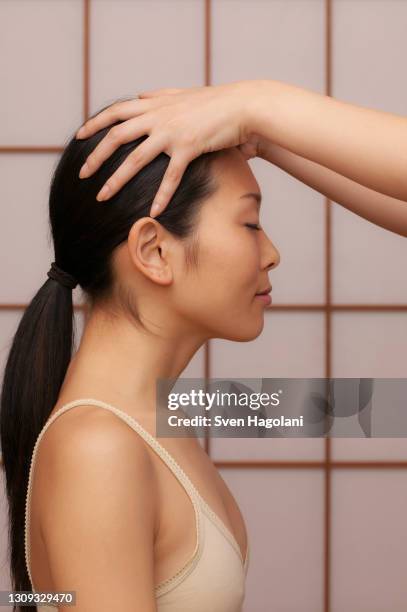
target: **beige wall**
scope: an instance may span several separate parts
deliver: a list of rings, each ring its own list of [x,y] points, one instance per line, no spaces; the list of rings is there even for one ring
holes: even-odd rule
[[[53,257],[48,235],[47,200],[50,176],[59,154],[48,147],[61,146],[83,120],[84,101],[92,112],[116,98],[157,87],[202,85],[207,77],[212,84],[241,79],[270,78],[286,81],[323,93],[328,91],[342,100],[406,115],[407,0],[214,0],[206,5],[211,11],[209,40],[204,0],[92,0],[90,8],[90,81],[83,81],[84,0],[0,0],[0,275],[0,367],[2,371],[10,340],[24,308],[45,278]],[[235,494],[246,518],[252,545],[245,612],[403,612],[407,605],[407,583],[405,579],[407,488],[407,445],[405,439],[333,439],[329,442],[319,439],[249,440],[214,440],[210,450],[214,460],[246,461],[243,467],[220,469]],[[209,376],[260,377],[407,377],[407,241],[354,215],[264,161],[256,158],[250,162],[263,193],[262,223],[281,253],[281,264],[271,275],[274,304],[288,307],[267,313],[263,334],[252,343],[210,342]],[[8,588],[4,498],[0,497],[0,589]],[[205,376],[203,349],[182,375]],[[325,269],[330,254],[332,309],[325,309]],[[402,469],[365,466],[370,461],[406,461]],[[337,309],[334,305],[364,305],[371,310]],[[264,469],[249,465],[254,460],[270,462]],[[325,205],[331,206],[331,224],[326,226]],[[355,462],[353,469],[343,469],[345,460]],[[329,254],[326,249],[326,231],[330,232]],[[46,147],[41,153],[23,148]],[[399,305],[399,312],[381,306]],[[328,443],[331,455],[334,467],[327,460]],[[80,293],[74,290],[75,303],[80,303]]]

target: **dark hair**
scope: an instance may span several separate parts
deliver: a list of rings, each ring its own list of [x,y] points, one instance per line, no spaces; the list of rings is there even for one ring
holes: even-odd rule
[[[5,471],[9,518],[9,548],[12,589],[18,591],[32,589],[25,562],[24,531],[25,508],[30,462],[36,440],[56,403],[74,347],[75,331],[73,324],[72,291],[53,279],[47,278],[26,308],[14,335],[5,368],[1,396],[0,437]],[[120,146],[90,178],[79,179],[79,171],[87,157],[112,126],[108,126],[87,139],[79,140],[72,136],[61,155],[51,181],[49,203],[50,221],[56,264],[66,272],[74,276],[83,290],[88,305],[94,305],[112,297],[116,282],[112,260],[116,247],[127,240],[129,230],[138,219],[149,216],[150,208],[170,159],[165,153],[161,153],[137,173],[115,196],[104,202],[98,202],[95,197],[103,185],[134,148],[146,139],[147,135]],[[220,151],[202,154],[189,164],[176,191],[167,207],[157,218],[157,222],[185,243],[185,253],[188,266],[197,266],[198,245],[195,232],[202,203],[217,189],[217,183],[209,167]],[[137,319],[137,314],[131,304],[131,297],[124,286],[114,293],[121,306]],[[36,611],[34,606],[25,606],[24,610]]]

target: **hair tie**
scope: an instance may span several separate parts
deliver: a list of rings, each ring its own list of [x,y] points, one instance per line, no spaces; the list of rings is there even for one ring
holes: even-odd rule
[[[55,262],[52,262],[50,270],[47,272],[47,276],[58,282],[62,285],[68,288],[73,289],[78,285],[78,281],[74,277],[57,266]]]

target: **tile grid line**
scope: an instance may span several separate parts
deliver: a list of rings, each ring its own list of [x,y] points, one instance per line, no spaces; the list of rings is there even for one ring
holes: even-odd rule
[[[204,29],[204,64],[203,68],[204,76],[204,86],[208,86],[212,84],[212,47],[211,42],[212,28],[212,0],[204,0],[204,17],[203,21]],[[211,341],[209,338],[204,345],[204,388],[206,394],[208,391],[209,380],[211,375]],[[205,427],[204,438],[204,448],[210,458],[211,456],[211,444],[210,435]]]
[[[323,603],[324,612],[330,612],[331,606],[331,503],[332,499],[331,458],[331,440],[329,436],[324,439],[325,453],[324,482],[324,530]],[[325,230],[326,252],[325,264],[326,278],[326,286],[325,335],[325,375],[328,380],[331,376],[332,348],[332,312],[331,308],[332,282],[332,245],[331,236],[332,230],[331,201],[325,196]],[[325,95],[331,96],[332,84],[332,0],[325,0],[324,6],[325,18]]]
[[[324,304],[301,304],[289,303],[285,304],[281,303],[270,306],[265,308],[266,315],[273,311],[288,312],[292,311],[305,312],[324,312],[329,311],[333,312],[337,311],[350,312],[407,312],[407,304],[399,304],[371,303],[339,304],[331,303],[330,305]],[[24,310],[28,307],[28,303],[12,303],[4,302],[0,304],[0,309],[5,311],[9,310],[14,311]],[[86,304],[75,303],[73,306],[75,311],[81,311],[86,308]]]

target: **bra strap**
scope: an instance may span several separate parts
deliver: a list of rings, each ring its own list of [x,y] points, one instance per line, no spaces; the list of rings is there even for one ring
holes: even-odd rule
[[[26,566],[32,587],[33,593],[35,593],[33,582],[30,569],[30,545],[28,536],[30,525],[30,509],[32,476],[35,460],[39,444],[48,427],[62,414],[68,410],[77,406],[84,405],[92,405],[107,409],[114,413],[123,420],[144,439],[163,460],[181,483],[191,499],[195,510],[198,533],[197,541],[200,542],[199,526],[201,522],[200,519],[200,494],[184,471],[166,449],[147,431],[132,417],[125,412],[103,401],[92,398],[81,398],[72,401],[64,405],[60,408],[47,420],[38,436],[33,450],[30,464],[25,512],[25,535],[24,533]]]

